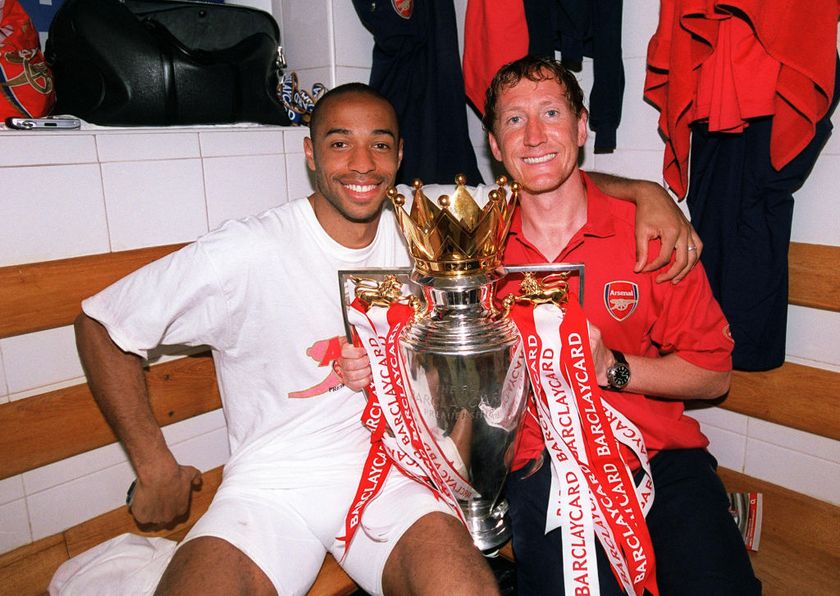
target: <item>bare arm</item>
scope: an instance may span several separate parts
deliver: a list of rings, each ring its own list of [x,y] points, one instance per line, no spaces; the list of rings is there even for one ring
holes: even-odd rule
[[[648,272],[664,267],[670,260],[674,252],[674,262],[668,270],[658,275],[656,279],[658,283],[670,280],[674,283],[681,281],[698,261],[702,248],[702,243],[696,232],[671,197],[660,185],[650,181],[628,179],[596,172],[587,173],[602,192],[636,204],[636,236],[637,258],[634,270]],[[661,252],[646,266],[649,240],[659,238],[661,242]],[[693,246],[695,250],[688,250]]]
[[[675,354],[669,354],[659,358],[651,358],[642,356],[624,355],[631,371],[630,381],[623,391],[676,400],[713,399],[721,396],[729,390],[731,373],[708,370],[692,364]],[[612,351],[603,343],[600,330],[590,323],[589,327],[590,341],[598,385],[607,386],[606,370],[615,363]]]
[[[135,355],[124,352],[112,341],[105,328],[98,322],[82,313],[75,321],[77,347],[88,378],[88,382],[98,406],[117,436],[124,445],[137,475],[137,483],[131,508],[132,513],[140,524],[168,524],[188,512],[192,486],[200,484],[200,473],[195,467],[179,465],[166,444],[163,435],[151,409],[143,375],[141,359]]]

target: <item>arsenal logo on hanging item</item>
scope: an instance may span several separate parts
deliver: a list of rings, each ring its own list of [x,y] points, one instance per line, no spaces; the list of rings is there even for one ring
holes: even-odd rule
[[[396,13],[401,17],[406,20],[410,19],[413,13],[414,4],[414,0],[391,0],[392,5]]]
[[[604,303],[610,315],[618,321],[622,321],[628,318],[635,310],[638,304],[639,293],[637,284],[627,281],[613,281],[604,285]]]

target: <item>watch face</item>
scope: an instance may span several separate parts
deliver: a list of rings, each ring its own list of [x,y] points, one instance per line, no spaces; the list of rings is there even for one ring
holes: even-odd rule
[[[620,389],[624,388],[628,383],[630,379],[630,370],[627,365],[619,362],[608,370],[608,380],[610,385],[615,388]]]

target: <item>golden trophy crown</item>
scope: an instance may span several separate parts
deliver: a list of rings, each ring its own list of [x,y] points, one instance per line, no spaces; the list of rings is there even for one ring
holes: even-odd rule
[[[456,187],[451,195],[441,195],[436,203],[424,194],[422,181],[416,179],[413,184],[414,196],[410,214],[404,210],[406,198],[393,187],[388,190],[388,195],[394,205],[398,223],[405,237],[417,272],[436,277],[456,277],[494,271],[501,266],[501,254],[519,196],[520,186],[501,175],[496,181],[497,187],[488,193],[489,201],[481,208],[465,186],[465,177],[461,174],[455,178]]]

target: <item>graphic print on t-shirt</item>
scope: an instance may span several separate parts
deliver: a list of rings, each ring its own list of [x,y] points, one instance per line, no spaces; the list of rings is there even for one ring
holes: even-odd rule
[[[326,377],[320,382],[309,388],[288,393],[288,398],[306,398],[318,396],[332,390],[336,389],[342,385],[341,381],[334,368],[336,360],[340,357],[341,352],[340,337],[336,336],[331,338],[317,341],[306,350],[306,355],[318,362],[318,367],[329,367],[329,371]]]
[[[635,310],[638,304],[639,292],[637,284],[629,281],[617,280],[605,284],[604,289],[604,303],[610,315],[618,321],[622,321],[628,318]]]

